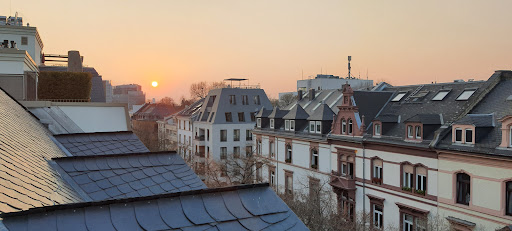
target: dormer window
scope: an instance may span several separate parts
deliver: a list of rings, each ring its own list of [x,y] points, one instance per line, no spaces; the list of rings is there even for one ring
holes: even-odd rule
[[[416,126],[415,129],[416,132],[415,137],[417,139],[421,139],[422,137],[421,132],[421,128],[420,126]]]
[[[408,93],[406,92],[401,92],[399,93],[390,101],[394,102],[398,102]]]
[[[452,137],[452,142],[456,143],[467,144],[474,144],[474,127],[470,125],[454,125],[453,130],[452,128],[452,133],[453,139]]]
[[[274,129],[275,123],[274,119],[270,119],[270,128],[273,129]]]
[[[372,135],[377,136],[381,136],[382,134],[382,125],[380,121],[376,121],[375,123],[374,121],[374,134]]]
[[[413,137],[413,126],[409,125],[407,127],[407,137],[412,139]]]
[[[315,132],[315,121],[310,121],[310,132],[313,133]]]
[[[476,92],[476,89],[467,89],[463,91],[456,100],[460,101],[467,100],[471,97],[474,92]]]
[[[290,131],[295,131],[295,121],[293,120],[285,120],[285,130]]]
[[[316,121],[316,133],[321,133],[321,121]]]
[[[295,121],[294,120],[290,120],[290,130],[293,131],[295,130]]]
[[[501,121],[502,140],[500,146],[502,148],[512,148],[512,115],[508,115],[499,120],[500,123]]]
[[[257,118],[257,127],[260,128],[261,128],[261,118]]]

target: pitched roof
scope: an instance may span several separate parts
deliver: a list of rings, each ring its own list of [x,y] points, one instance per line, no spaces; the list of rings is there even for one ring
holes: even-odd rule
[[[380,121],[384,123],[398,123],[400,118],[399,115],[388,115],[380,114],[374,119]]]
[[[442,115],[436,114],[417,114],[406,120],[403,122],[416,122],[421,123],[424,125],[440,125],[442,121],[441,116]]]
[[[145,196],[198,189],[207,188],[204,184],[179,155],[173,152],[160,152],[158,153],[142,153],[79,157],[67,157],[54,159],[58,165],[69,177],[70,185],[76,185],[93,200],[101,200]]]
[[[178,116],[191,116],[198,113],[201,107],[204,102],[205,98],[201,98],[190,105],[184,109],[175,114]]]
[[[308,117],[308,120],[319,120],[323,121],[326,120],[331,121],[333,120],[334,112],[330,109],[328,105],[324,104],[323,104],[313,112],[313,114]]]
[[[467,115],[461,119],[454,122],[454,124],[463,125],[472,125],[476,127],[495,127],[494,114],[469,114]]]
[[[301,104],[296,104],[296,105],[292,107],[288,113],[284,116],[283,115],[283,119],[303,120],[306,120],[309,116],[309,114],[299,105]]]
[[[50,132],[33,116],[29,113],[11,97],[2,90],[0,90],[0,141],[0,163],[1,167],[0,176],[0,212],[10,212],[29,209],[30,208],[58,204],[78,202],[82,201],[81,197],[65,182],[60,178],[58,174],[49,164],[47,160],[53,158],[66,156],[52,140]]]
[[[153,103],[155,104],[146,104],[136,112],[133,115],[134,118],[137,118],[139,116],[146,116],[151,120],[155,120],[162,119],[166,116],[170,115],[176,112],[178,110],[175,106],[158,103]]]
[[[149,152],[149,151],[135,134],[129,130],[125,132],[112,132],[90,133],[67,134],[63,135],[56,135],[55,138],[74,156],[102,155],[106,154],[134,153]]]
[[[277,107],[274,107],[272,111],[268,116],[268,118],[279,119],[283,118],[283,116],[284,116],[290,111],[286,110],[282,110]]]
[[[273,110],[266,110],[263,106],[256,115],[256,117],[268,117],[272,111]]]
[[[273,230],[309,230],[266,183],[258,185],[246,185],[215,189],[209,189],[121,200],[113,200],[104,202],[84,203],[60,206],[47,207],[43,209],[26,211],[14,214],[2,214],[4,224],[10,231],[27,230],[39,230],[42,226],[49,230],[172,230],[260,230],[264,229]]]

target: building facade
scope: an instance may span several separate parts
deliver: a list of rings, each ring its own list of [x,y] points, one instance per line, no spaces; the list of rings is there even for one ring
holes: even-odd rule
[[[178,147],[178,136],[177,121],[174,115],[170,115],[172,116],[166,116],[163,120],[159,120],[157,121],[158,127],[158,134],[159,150],[166,150],[177,151]]]
[[[140,85],[136,84],[128,84],[126,85],[122,85],[114,86],[113,91],[113,102],[120,103],[124,103],[128,104],[128,108],[131,110],[133,109],[133,105],[141,105],[145,103],[146,99],[145,94],[142,90]]]

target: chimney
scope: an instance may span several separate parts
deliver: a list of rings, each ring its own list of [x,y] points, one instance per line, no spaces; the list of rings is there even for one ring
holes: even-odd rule
[[[80,55],[79,51],[68,51],[68,71],[71,72],[83,72],[82,59]]]
[[[309,99],[310,101],[314,100],[315,96],[315,89],[313,88],[312,87],[309,91]]]
[[[302,100],[303,94],[302,90],[298,90],[298,101]]]

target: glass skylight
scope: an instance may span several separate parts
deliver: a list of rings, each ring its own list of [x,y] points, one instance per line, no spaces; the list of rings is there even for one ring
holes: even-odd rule
[[[458,98],[455,100],[468,100],[476,90],[477,89],[470,89],[468,90],[464,90],[462,94],[460,94]]]
[[[440,101],[444,99],[449,92],[450,91],[440,91],[431,99],[434,101]]]
[[[408,92],[401,92],[397,94],[391,101],[393,102],[397,102],[401,100],[406,94]]]

